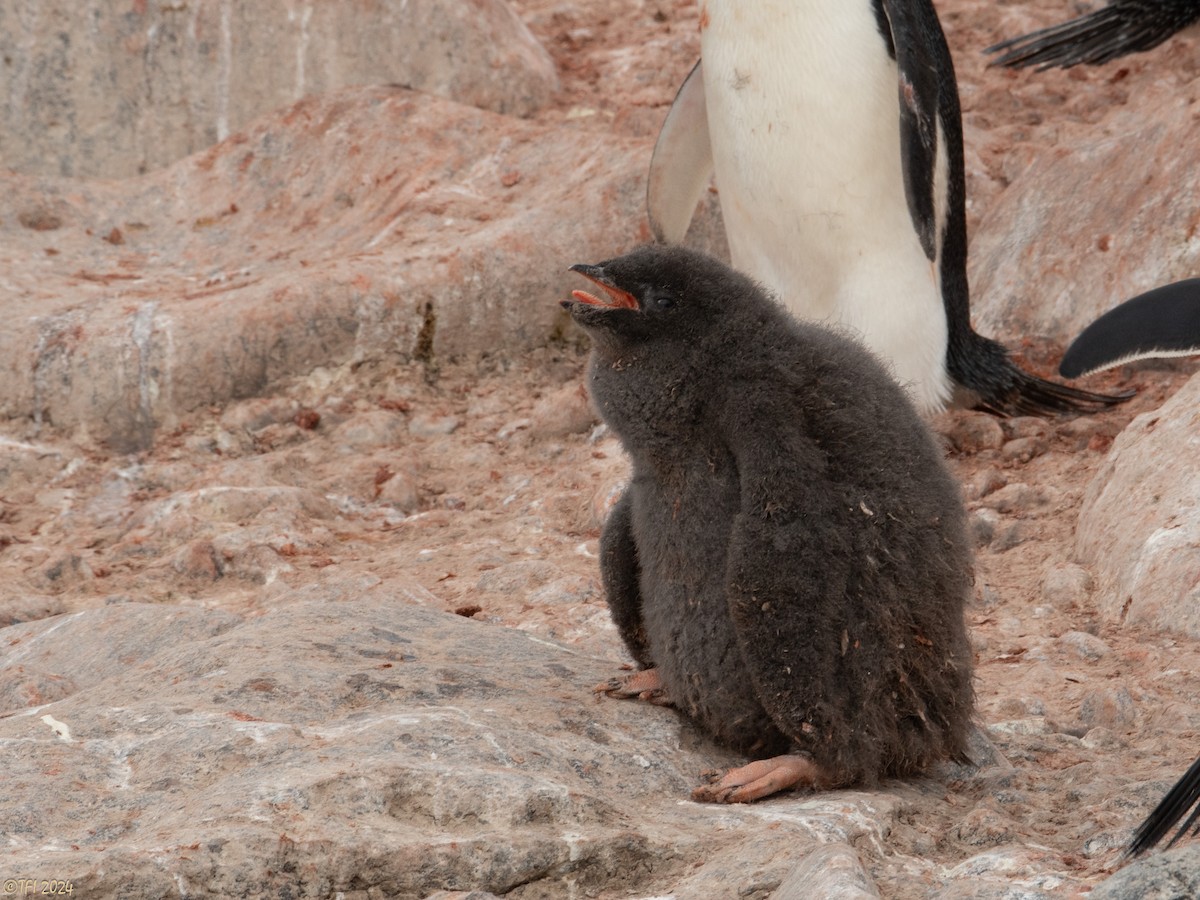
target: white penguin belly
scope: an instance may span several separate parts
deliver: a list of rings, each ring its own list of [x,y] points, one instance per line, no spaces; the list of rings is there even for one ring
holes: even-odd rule
[[[909,212],[901,163],[897,71],[867,0],[702,0],[702,59],[713,162],[733,263],[772,290],[799,317],[843,324],[856,332],[891,368],[922,409],[939,410],[951,394],[945,367],[947,325],[936,265],[925,256]],[[945,185],[945,160],[940,158],[939,184]]]

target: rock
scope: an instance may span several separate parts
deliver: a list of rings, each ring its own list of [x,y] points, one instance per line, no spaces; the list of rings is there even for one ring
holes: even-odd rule
[[[1081,722],[1090,727],[1101,726],[1117,731],[1124,731],[1136,724],[1137,710],[1135,702],[1127,689],[1122,686],[1114,688],[1103,688],[1088,692],[1081,701],[1079,716]]]
[[[1001,459],[1007,462],[1023,464],[1045,453],[1049,447],[1044,439],[1037,437],[1025,437],[1011,440],[1005,443],[1001,450]]]
[[[0,217],[0,267],[6,271],[3,310],[8,325],[0,334],[0,417],[32,420],[35,429],[63,428],[124,453],[147,449],[161,431],[177,429],[195,410],[269,392],[287,379],[325,367],[404,361],[436,367],[437,360],[520,352],[561,338],[569,323],[555,299],[567,289],[569,260],[607,258],[646,238],[644,188],[651,141],[526,122],[395,87],[367,87],[310,97],[165,170],[120,182],[55,180],[0,172],[0,186],[13,210],[49,204],[60,210],[61,226],[50,232],[30,230],[13,217]],[[101,238],[114,220],[123,224],[126,242],[118,248]],[[503,184],[510,171],[524,173],[515,188]],[[612,221],[632,223],[614,239]]]
[[[979,471],[974,477],[964,484],[963,488],[964,498],[968,501],[976,501],[998,490],[1007,484],[1007,480],[1001,472],[992,468],[987,468]]]
[[[581,381],[574,384],[564,385],[541,399],[535,404],[531,417],[531,432],[540,437],[560,437],[588,432],[597,422],[598,417],[592,406],[585,384]]]
[[[243,431],[252,434],[271,426],[293,421],[299,412],[299,403],[292,398],[272,397],[253,398],[232,404],[223,411],[220,420],[221,427],[229,431]]]
[[[449,415],[436,415],[420,414],[412,417],[408,424],[408,429],[411,434],[418,436],[426,436],[447,435],[451,434],[459,428],[461,421],[457,416]]]
[[[28,486],[44,484],[68,464],[59,450],[36,444],[19,441],[0,435],[0,491],[14,491]]]
[[[1059,639],[1060,645],[1070,653],[1082,659],[1093,661],[1101,659],[1111,651],[1109,645],[1101,639],[1085,632],[1071,631],[1062,635]]]
[[[1002,421],[1002,427],[1010,439],[1018,440],[1032,438],[1047,438],[1052,430],[1052,424],[1043,418],[1028,416],[1018,416],[1013,418]]]
[[[1002,846],[979,853],[948,869],[944,875],[950,883],[944,889],[925,893],[932,900],[1048,900],[1073,894],[1084,885],[1068,873],[1060,856],[1049,851],[1031,847]]]
[[[33,621],[60,614],[66,611],[66,605],[61,597],[22,593],[17,596],[5,596],[0,602],[0,628],[24,622]]]
[[[732,761],[696,736],[672,711],[643,704],[594,700],[589,687],[610,674],[611,665],[510,628],[492,626],[397,600],[397,585],[346,585],[319,598],[281,595],[272,609],[244,618],[222,612],[128,603],[4,629],[0,692],[9,706],[0,728],[6,748],[4,798],[8,863],[16,872],[53,873],[89,896],[153,897],[181,890],[192,896],[318,896],[384,896],[417,900],[439,891],[507,895],[519,886],[531,896],[766,896],[792,874],[797,858],[831,842],[879,849],[904,806],[886,792],[840,791],[783,798],[757,807],[700,806],[685,799],[700,770]]]
[[[341,452],[359,452],[387,448],[395,448],[404,444],[410,429],[408,421],[402,415],[384,410],[373,410],[355,416],[338,425],[330,434],[329,441]]]
[[[1200,896],[1200,844],[1191,844],[1163,852],[1157,852],[1133,862],[1095,887],[1089,896],[1090,900],[1177,900],[1183,898]]]
[[[1012,842],[1015,834],[1012,819],[997,810],[981,807],[977,807],[969,812],[966,817],[952,827],[951,831],[955,839],[968,846],[983,847],[1000,845]]]
[[[771,896],[770,900],[812,900],[817,897],[826,900],[877,900],[881,896],[874,883],[864,870],[855,850],[846,844],[834,843],[825,845],[807,854]]]
[[[984,507],[1008,514],[1026,514],[1046,505],[1051,501],[1050,488],[1017,482],[1006,485],[981,500]]]
[[[970,513],[968,521],[968,530],[977,548],[985,547],[991,544],[1002,525],[1002,517],[992,509],[978,509]]]
[[[1189,145],[1194,136],[1196,90],[1146,78],[1137,88],[1137,99],[1088,129],[1087,139],[1064,142],[1041,154],[994,202],[973,234],[969,255],[973,313],[978,331],[1013,341],[1038,334],[1065,343],[1101,314],[1134,295],[1159,285],[1193,276],[1200,268],[1200,242],[1195,241],[1195,198],[1200,192],[1200,170],[1180,147]],[[1110,183],[1110,189],[1095,191],[1095,183]]]
[[[0,12],[0,49],[8,75],[0,102],[0,156],[10,168],[27,173],[120,179],[156,169],[226,138],[257,117],[302,98],[352,85],[399,84],[498,112],[527,116],[544,104],[559,85],[553,61],[505,0],[377,0],[349,5],[304,2],[298,6],[194,0],[186,4],[138,3],[119,11],[104,0],[12,0]],[[28,227],[47,230],[65,218],[52,205],[30,208]],[[111,226],[104,232],[115,246],[129,243],[132,228]]]
[[[1200,637],[1200,471],[1195,465],[1200,431],[1200,376],[1194,376],[1160,409],[1139,416],[1119,435],[1086,491],[1080,514],[1075,546],[1078,559],[1095,571],[1097,584],[1094,600],[1101,614],[1108,620]]]
[[[995,417],[984,413],[974,412],[965,412],[953,416],[947,436],[956,450],[963,453],[974,454],[986,450],[998,450],[1003,444],[1005,439],[1003,429]]]
[[[1090,728],[1081,740],[1086,748],[1110,752],[1119,752],[1128,746],[1128,742],[1120,735],[1109,728],[1102,726],[1096,726]]]
[[[989,544],[990,549],[998,553],[1003,553],[1037,537],[1036,527],[1032,523],[1022,520],[1004,522],[998,527]]]
[[[479,577],[475,588],[480,591],[496,591],[508,594],[513,593],[527,594],[535,589],[561,577],[561,570],[552,563],[538,560],[524,560],[506,564],[483,572]]]
[[[1094,586],[1093,578],[1088,570],[1078,565],[1066,563],[1057,563],[1050,567],[1043,576],[1042,585],[1042,595],[1044,600],[1057,609],[1062,610],[1081,607],[1088,601]]]
[[[416,512],[420,506],[419,486],[414,467],[410,466],[400,466],[395,469],[388,465],[383,471],[377,471],[376,479],[377,499],[379,503],[386,504],[406,514]],[[381,476],[386,476],[382,482],[378,481]]]

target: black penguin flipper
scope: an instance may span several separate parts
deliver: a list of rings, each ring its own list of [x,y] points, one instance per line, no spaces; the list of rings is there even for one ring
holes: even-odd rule
[[[823,489],[823,455],[817,446],[780,421],[779,408],[744,416],[733,434],[748,436],[745,445],[734,449],[742,488],[741,512],[733,519],[726,560],[727,603],[744,667],[759,703],[796,750],[808,752],[836,783],[852,783],[880,766],[860,759],[846,738],[850,729],[839,691],[854,692],[856,685],[838,678],[826,647],[837,640],[828,611],[843,590],[845,560],[835,557],[821,560],[823,544],[840,526],[832,495]],[[763,421],[782,426],[765,436]]]
[[[1126,401],[1135,395],[1133,391],[1116,394],[1101,394],[1046,380],[1023,370],[1012,361],[1006,349],[999,343],[970,331],[963,335],[952,335],[947,354],[947,369],[953,380],[973,394],[973,407],[1000,416],[1096,412]]]
[[[1153,289],[1124,302],[1101,316],[1085,328],[1068,347],[1059,367],[1060,375],[1073,378],[1141,359],[1200,354],[1200,279],[1189,279]]]
[[[1172,846],[1195,825],[1195,831],[1200,831],[1200,827],[1196,824],[1200,817],[1200,758],[1199,757],[1163,798],[1136,831],[1127,850],[1127,855],[1136,856],[1154,847],[1191,809],[1191,814],[1169,842],[1168,847]]]
[[[1041,70],[1053,67],[1068,68],[1080,64],[1099,65],[1129,54],[1152,49],[1200,17],[1200,4],[1193,0],[1114,0],[1108,6],[1071,20],[998,43],[985,49],[984,53],[999,54],[989,65],[1016,68],[1036,66]]]
[[[637,548],[632,529],[630,496],[628,487],[612,509],[603,528],[600,544],[600,570],[607,600],[613,620],[629,652],[640,665],[647,668],[655,665],[650,656],[642,614],[642,604],[639,586],[639,565]]]
[[[937,256],[938,218],[935,203],[935,178],[938,166],[939,78],[938,60],[934,55],[935,42],[927,17],[921,17],[919,5],[888,0],[877,0],[877,12],[881,9],[890,32],[884,37],[897,64],[902,167],[906,197],[913,225],[927,258],[933,261]]]

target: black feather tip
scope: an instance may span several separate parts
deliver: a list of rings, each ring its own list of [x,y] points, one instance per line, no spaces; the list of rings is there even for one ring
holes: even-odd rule
[[[1082,64],[1099,65],[1129,54],[1154,48],[1182,29],[1200,18],[1200,3],[1195,0],[1160,0],[1154,3],[1143,0],[1115,0],[1108,6],[1068,21],[1000,42],[986,49],[984,53],[999,54],[989,65],[1016,68],[1035,66],[1040,70],[1055,67],[1067,68]]]
[[[1197,759],[1183,776],[1170,790],[1136,831],[1126,852],[1128,856],[1135,857],[1152,848],[1191,810],[1190,815],[1168,843],[1168,849],[1172,846],[1191,829],[1195,833],[1200,830],[1200,771],[1200,759]]]

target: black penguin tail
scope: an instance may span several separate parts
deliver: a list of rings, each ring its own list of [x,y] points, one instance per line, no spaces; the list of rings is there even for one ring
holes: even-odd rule
[[[1043,379],[1019,368],[1002,345],[971,331],[964,342],[951,341],[947,358],[947,370],[956,383],[972,393],[975,408],[1000,416],[1096,412],[1124,402],[1134,396],[1133,390],[1111,395],[1083,390]]]
[[[1197,822],[1200,817],[1200,759],[1197,759],[1138,828],[1126,852],[1127,856],[1137,856],[1155,846],[1191,808],[1191,814],[1169,842],[1168,847],[1172,846],[1193,826],[1200,830]]]
[[[1042,70],[1056,66],[1066,68],[1081,64],[1099,65],[1128,54],[1152,49],[1200,16],[1188,3],[1121,3],[1117,2],[1071,20],[998,43],[985,49],[984,53],[1001,54],[988,65],[1015,68],[1035,66]]]

